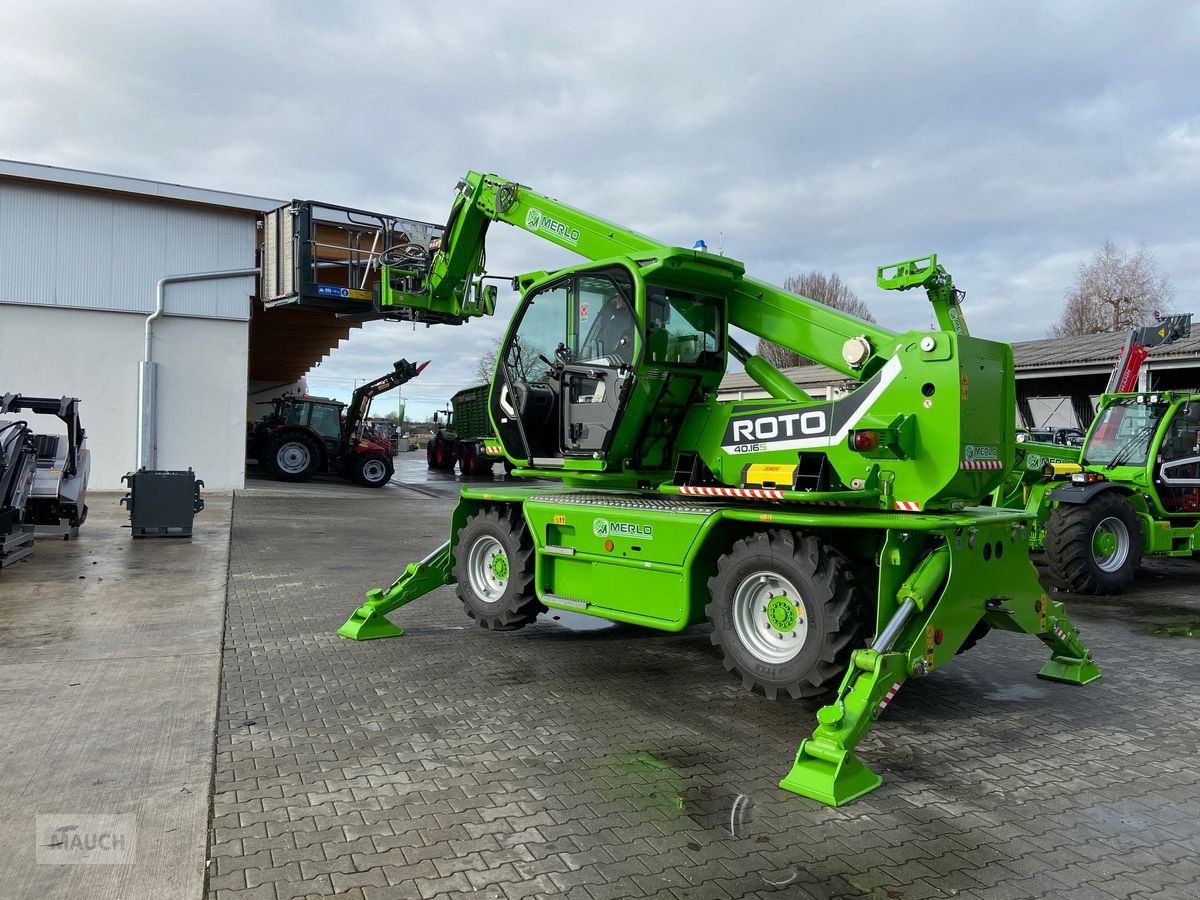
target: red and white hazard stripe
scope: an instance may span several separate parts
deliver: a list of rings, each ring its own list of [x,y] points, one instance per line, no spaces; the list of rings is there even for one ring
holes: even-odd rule
[[[1004,463],[999,460],[964,460],[960,462],[960,468],[966,470],[997,470],[1005,468]]]
[[[680,486],[679,490],[681,494],[707,496],[729,497],[751,499],[780,500],[784,499],[784,492],[780,490],[762,489],[746,489],[719,487]]]
[[[921,504],[917,501],[904,501],[898,500],[894,502],[896,510],[911,511],[921,511]]]
[[[890,690],[883,697],[878,705],[878,714],[883,712],[899,690],[901,686],[899,682],[894,682]]]

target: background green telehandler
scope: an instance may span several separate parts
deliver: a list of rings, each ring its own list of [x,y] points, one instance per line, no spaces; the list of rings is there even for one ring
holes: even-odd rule
[[[1100,676],[1060,603],[1049,600],[1028,557],[1029,513],[980,506],[1014,461],[1015,395],[1011,347],[968,335],[957,289],[933,256],[879,269],[877,282],[885,289],[925,288],[942,330],[898,334],[749,278],[738,260],[665,245],[498,177],[471,172],[459,185],[440,247],[382,270],[376,305],[386,316],[455,323],[495,312],[496,290],[482,270],[486,232],[499,221],[579,253],[587,263],[514,278],[522,298],[501,345],[487,404],[498,444],[522,485],[464,485],[447,541],[386,588],[373,590],[339,632],[356,640],[401,634],[384,615],[444,584],[454,584],[468,616],[490,631],[517,630],[550,607],[674,632],[706,620],[728,670],[769,698],[833,695],[781,785],[835,806],[873,790],[882,780],[855,757],[852,750],[907,680],[933,672],[992,627],[1035,635],[1051,650],[1041,677],[1081,685]],[[815,400],[734,338],[734,326],[776,342],[862,382],[856,391],[834,401]],[[718,386],[732,356],[769,396],[767,400],[718,401]]]
[[[1191,556],[1200,548],[1200,394],[1184,392],[1133,391],[1148,350],[1190,335],[1191,315],[1170,315],[1154,325],[1132,329],[1101,400],[1099,410],[1079,450],[1030,442],[1019,444],[1016,463],[1004,485],[994,495],[995,505],[1026,509],[1035,516],[1032,547],[1044,550],[1052,575],[1075,593],[1115,595],[1131,583],[1144,555]]]

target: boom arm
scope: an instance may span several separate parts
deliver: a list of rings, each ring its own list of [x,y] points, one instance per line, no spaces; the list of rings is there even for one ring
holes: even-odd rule
[[[430,260],[414,259],[411,267],[384,267],[380,303],[383,309],[407,308],[430,320],[460,322],[469,317],[494,314],[495,290],[483,287],[486,230],[493,221],[505,222],[592,260],[626,256],[636,261],[652,260],[679,253],[693,253],[702,260],[707,254],[675,248],[493,175],[470,172],[458,186],[441,245]],[[863,380],[881,367],[893,349],[894,332],[754,279],[742,278],[737,289],[729,295],[728,323],[771,340],[849,376]]]
[[[1173,343],[1181,338],[1191,336],[1191,313],[1168,316],[1153,325],[1133,328],[1122,350],[1122,354],[1110,377],[1105,393],[1125,393],[1134,391],[1138,382],[1138,375],[1150,349]]]
[[[392,371],[361,386],[353,392],[350,404],[346,412],[346,421],[343,430],[343,440],[348,446],[357,439],[371,401],[374,397],[398,387],[418,376],[428,366],[429,360],[418,365],[402,359],[395,362]]]

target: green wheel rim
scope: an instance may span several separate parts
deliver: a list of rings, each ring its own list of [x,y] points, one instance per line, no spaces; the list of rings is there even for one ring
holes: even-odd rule
[[[1109,516],[1100,521],[1093,532],[1092,541],[1093,557],[1098,568],[1107,573],[1118,572],[1126,563],[1130,554],[1130,535],[1126,524],[1119,517]]]

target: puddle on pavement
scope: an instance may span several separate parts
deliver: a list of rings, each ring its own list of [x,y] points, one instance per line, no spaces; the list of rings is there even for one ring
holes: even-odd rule
[[[1166,624],[1152,624],[1143,626],[1143,631],[1153,636],[1164,637],[1179,637],[1200,638],[1200,621]]]
[[[580,632],[587,631],[597,631],[613,627],[617,624],[610,620],[568,611],[559,611],[551,616],[547,617],[546,621],[552,622],[559,627],[572,631]]]

